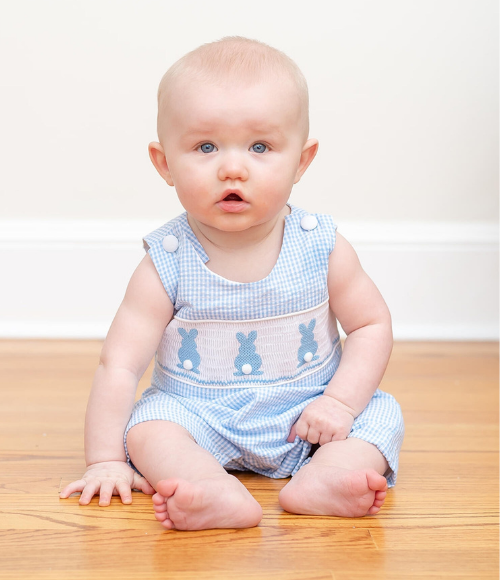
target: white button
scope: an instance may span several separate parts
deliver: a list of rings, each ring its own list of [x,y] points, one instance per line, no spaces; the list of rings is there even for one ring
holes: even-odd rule
[[[312,352],[308,352],[306,353],[305,353],[303,358],[305,362],[309,362],[311,361],[313,357],[313,353]]]
[[[300,222],[300,226],[305,230],[308,231],[315,229],[318,225],[318,221],[316,217],[312,215],[307,215],[302,218]]]
[[[250,364],[246,364],[242,366],[242,372],[247,375],[251,373],[252,371],[252,367]]]
[[[186,359],[183,363],[183,368],[187,370],[192,370],[193,366],[193,362],[188,359]]]
[[[177,237],[173,235],[168,235],[163,238],[162,244],[165,251],[166,251],[171,253],[176,251],[179,245],[179,242]]]

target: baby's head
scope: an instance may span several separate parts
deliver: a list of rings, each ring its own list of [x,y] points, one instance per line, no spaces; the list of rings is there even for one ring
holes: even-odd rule
[[[282,52],[261,42],[241,37],[227,37],[218,41],[203,45],[188,53],[171,66],[161,80],[158,91],[158,111],[157,128],[160,141],[169,128],[169,105],[173,99],[182,99],[182,88],[192,84],[200,87],[217,85],[230,88],[235,86],[246,87],[257,84],[266,83],[279,86],[286,91],[288,98],[287,107],[295,106],[299,126],[305,143],[309,132],[308,91],[306,80],[296,63]]]
[[[206,218],[215,227],[233,230],[245,229],[255,223],[262,223],[286,203],[294,183],[298,181],[316,153],[317,140],[308,140],[308,91],[305,79],[297,65],[282,52],[260,42],[239,37],[227,37],[219,41],[201,46],[178,60],[162,78],[158,92],[158,143],[150,143],[150,156],[156,168],[169,185],[175,185],[180,201],[194,219]],[[221,218],[211,222],[210,213]]]

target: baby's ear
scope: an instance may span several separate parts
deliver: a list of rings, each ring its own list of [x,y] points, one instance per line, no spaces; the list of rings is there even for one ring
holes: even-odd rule
[[[167,183],[168,185],[173,186],[174,184],[168,165],[165,154],[164,150],[161,144],[157,142],[153,142],[149,144],[148,149],[150,158],[153,164],[160,175]]]
[[[294,180],[294,184],[298,183],[308,167],[314,158],[317,152],[319,146],[319,142],[315,139],[308,139],[304,145],[301,154],[298,168]]]

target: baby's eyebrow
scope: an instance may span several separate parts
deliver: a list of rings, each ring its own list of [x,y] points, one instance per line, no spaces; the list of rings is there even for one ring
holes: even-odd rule
[[[282,131],[278,125],[250,125],[248,128],[249,134],[250,132],[254,138],[281,138],[284,136]],[[184,137],[189,138],[196,137],[205,138],[215,134],[221,129],[217,126],[206,126],[206,127],[202,126],[189,129],[184,132]]]
[[[199,126],[201,127],[195,127],[191,129],[185,131],[184,134],[190,136],[190,135],[199,134],[203,133],[203,134],[215,132],[213,127],[203,127]]]
[[[283,136],[282,127],[279,123],[263,122],[259,120],[253,121],[248,121],[248,128],[253,132],[268,135],[272,135]]]
[[[269,126],[265,125],[267,126],[256,126],[254,129],[255,132],[264,136],[277,137],[283,137],[283,133],[280,128],[279,126]]]

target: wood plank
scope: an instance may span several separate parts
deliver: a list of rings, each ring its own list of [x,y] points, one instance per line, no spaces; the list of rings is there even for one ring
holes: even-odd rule
[[[168,571],[168,580],[234,580],[236,576],[237,580],[337,580],[332,571],[304,570],[290,570],[282,572],[253,572],[239,573],[235,576],[235,572],[219,570],[215,571],[176,572]],[[109,570],[94,570],[91,575],[87,572],[73,569],[63,570],[51,570],[45,571],[20,571],[3,574],[0,570],[0,578],[7,578],[11,580],[68,580],[68,577],[72,580],[100,580],[109,576]],[[159,571],[147,573],[141,572],[140,580],[165,580],[166,575]],[[137,580],[137,574],[125,571],[120,577],[124,580],[130,579]]]
[[[296,546],[294,540],[299,538],[291,531],[275,528],[248,530],[221,530],[214,532],[168,532],[138,535],[136,530],[132,535],[125,530],[110,531],[106,534],[94,531],[52,532],[44,536],[44,543],[37,543],[33,531],[19,538],[19,546],[15,546],[16,559],[10,558],[1,565],[4,572],[35,572],[41,570],[63,571],[73,569],[101,570],[108,576],[122,570],[131,575],[158,574],[206,572],[226,574],[252,573],[267,577],[293,570],[304,571],[302,577],[308,578],[308,573],[331,570],[335,578],[367,574],[369,578],[389,572],[402,578],[408,573],[415,575],[474,571],[477,578],[495,571],[497,552],[475,548],[464,550],[428,546],[424,558],[413,549],[383,551],[374,549],[365,549],[356,542],[335,542],[343,536],[333,535],[313,538],[312,532],[306,542]],[[64,549],[64,559],[60,556]]]

